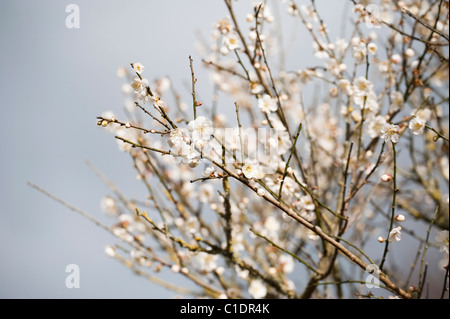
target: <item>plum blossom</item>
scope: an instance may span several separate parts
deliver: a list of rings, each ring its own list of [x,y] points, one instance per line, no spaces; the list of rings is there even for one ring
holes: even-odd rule
[[[382,127],[380,132],[382,133],[381,138],[383,138],[384,139],[386,143],[390,141],[393,143],[397,143],[399,140],[399,134],[398,134],[400,127],[397,125],[389,124],[387,123]]]
[[[353,56],[355,59],[356,63],[360,63],[359,64],[364,62],[367,55],[367,45],[361,42],[357,45],[353,47]]]
[[[261,98],[258,99],[258,106],[261,110],[262,112],[266,113],[275,112],[278,108],[278,106],[276,100],[269,95],[268,94],[264,94]]]
[[[198,197],[201,203],[207,203],[211,201],[214,197],[214,188],[211,184],[207,183],[203,184],[199,187]]]
[[[267,293],[267,289],[266,287],[261,280],[257,279],[258,280],[253,280],[250,284],[249,289],[249,293],[253,298],[257,299],[261,299],[265,297]]]
[[[140,74],[144,71],[145,67],[140,63],[139,62],[137,63],[131,63],[132,67],[136,73]]]
[[[132,82],[131,85],[135,92],[136,93],[143,93],[141,92],[147,89],[145,88],[149,85],[149,81],[148,80],[144,78],[144,79],[138,77],[134,77]]]
[[[374,138],[379,136],[382,128],[383,128],[385,124],[387,124],[386,120],[383,116],[379,115],[375,117],[372,117],[368,119],[367,132],[371,138]]]
[[[389,238],[388,239],[389,243],[390,243],[402,240],[401,239],[401,229],[403,229],[399,226],[393,228],[389,234]]]
[[[120,211],[115,199],[114,198],[110,196],[105,196],[101,201],[101,207],[102,211],[111,216],[118,216]]]
[[[189,132],[190,130],[192,140],[195,141],[199,140],[208,141],[213,133],[213,124],[211,120],[203,116],[199,116],[188,124]]]
[[[409,127],[413,134],[416,135],[421,135],[424,133],[425,125],[426,127],[426,122],[425,120],[417,116],[412,119],[411,119],[409,123]]]
[[[230,51],[232,51],[239,48],[239,39],[236,33],[228,33],[223,39],[224,44],[226,48]]]
[[[249,161],[249,160],[244,163],[244,164],[242,168],[242,172],[247,179],[259,179],[263,177],[263,175],[262,177],[263,172],[258,162],[254,161]]]
[[[200,266],[200,269],[204,271],[209,272],[215,270],[217,267],[218,254],[211,254],[204,252],[199,252],[196,257],[197,260]]]
[[[442,252],[449,253],[449,231],[447,230],[445,230],[438,233],[435,238],[436,242],[440,247],[439,251]]]

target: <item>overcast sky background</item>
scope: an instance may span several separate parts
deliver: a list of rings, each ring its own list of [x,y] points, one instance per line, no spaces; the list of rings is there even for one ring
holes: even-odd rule
[[[207,71],[201,67],[201,57],[195,49],[199,30],[207,40],[213,24],[228,13],[222,0],[117,1],[113,0],[66,1],[58,0],[25,1],[21,0],[0,0],[0,7],[0,210],[0,298],[172,298],[175,294],[150,283],[105,255],[104,246],[115,242],[114,238],[85,219],[26,185],[29,180],[108,224],[112,222],[100,210],[100,199],[110,192],[85,163],[88,159],[129,196],[138,195],[143,186],[136,179],[128,155],[118,151],[115,139],[96,125],[96,117],[108,109],[122,115],[124,99],[121,89],[124,80],[116,77],[117,68],[133,62],[141,62],[146,66],[145,75],[148,79],[169,75],[180,90],[190,78],[188,56],[192,55],[196,64],[196,74],[199,79],[197,91],[204,96],[211,96],[212,88],[208,83]],[[318,1],[319,9],[327,23],[339,25],[344,4],[350,1],[332,1],[337,7],[329,7],[330,1]],[[297,44],[291,48],[296,61],[292,66],[293,71],[311,62],[310,37],[307,46]],[[67,289],[65,284],[67,264],[76,264],[80,266],[81,278],[79,289]],[[67,5],[73,3],[80,6],[80,29],[68,29],[65,24]],[[238,1],[236,8],[241,18],[251,10],[252,1]],[[331,28],[335,35],[340,30]]]

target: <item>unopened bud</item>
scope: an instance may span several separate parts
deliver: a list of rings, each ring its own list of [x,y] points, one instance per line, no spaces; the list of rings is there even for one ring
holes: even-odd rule
[[[387,240],[384,238],[385,237],[379,236],[377,240],[381,243],[385,242]]]
[[[258,196],[262,196],[261,197],[265,195],[265,190],[263,188],[259,188],[257,191]]]
[[[396,221],[401,222],[405,221],[405,219],[406,219],[404,215],[400,214],[394,217]]]
[[[402,62],[402,58],[399,54],[395,54],[391,57],[393,58],[391,59],[394,64],[400,64]]]
[[[107,256],[112,257],[114,257],[116,253],[115,248],[116,247],[110,246],[106,246],[105,248],[105,252]]]
[[[413,49],[409,48],[405,50],[405,56],[409,58],[414,57],[415,53],[415,51]]]
[[[329,93],[330,97],[335,98],[338,96],[338,89],[337,87],[333,87],[333,89],[332,87]]]
[[[194,168],[197,166],[198,166],[199,162],[197,159],[194,159],[189,162],[189,167]]]
[[[187,274],[189,273],[189,269],[187,267],[183,267],[182,269],[181,267],[181,273],[186,274]]]
[[[180,265],[176,264],[172,265],[171,268],[172,272],[177,273],[179,273],[181,268]]]
[[[381,178],[383,182],[389,182],[392,178],[393,177],[389,174],[383,174]]]
[[[127,122],[125,125],[126,128],[130,128],[131,126],[131,124]]]

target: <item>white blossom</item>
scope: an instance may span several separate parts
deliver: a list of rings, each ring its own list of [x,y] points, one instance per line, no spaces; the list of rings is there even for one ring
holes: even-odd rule
[[[361,76],[356,79],[353,86],[356,94],[364,96],[368,96],[369,93],[373,91],[373,83],[365,78]]]
[[[394,91],[390,93],[391,102],[391,106],[394,110],[398,110],[399,109],[403,106],[404,102],[404,98],[402,93],[398,91]]]
[[[197,255],[197,260],[199,264],[202,271],[210,272],[216,269],[217,267],[218,254],[212,254],[204,252],[199,252]]]
[[[398,135],[399,129],[400,129],[398,125],[395,125],[386,123],[381,129],[381,138],[383,138],[384,139],[386,143],[390,141],[393,143],[397,143],[399,139],[399,133]]]
[[[135,72],[139,74],[140,74],[144,71],[145,67],[140,63],[139,62],[137,63],[132,63],[132,66]]]
[[[140,93],[145,90],[146,90],[146,88],[149,84],[149,82],[146,78],[142,79],[138,77],[134,77],[131,85],[134,90],[136,93]]]
[[[191,134],[191,137],[193,141],[199,140],[208,141],[213,133],[213,125],[212,121],[207,118],[203,116],[199,116],[188,124],[189,130]]]
[[[249,179],[255,179],[262,178],[261,174],[262,172],[258,162],[254,161],[246,161],[243,166],[242,169],[242,171],[245,177]]]
[[[232,51],[239,48],[239,40],[238,36],[234,33],[228,33],[223,39],[224,44],[226,48],[230,51]]]
[[[211,201],[214,197],[214,188],[211,184],[205,183],[199,187],[198,197],[201,203],[207,203]]]
[[[288,274],[293,272],[295,263],[294,262],[294,258],[290,255],[289,255],[284,254],[280,256],[278,261],[279,261],[280,264],[283,272],[287,274]]]
[[[368,119],[367,132],[371,138],[374,138],[380,136],[381,131],[384,125],[387,124],[386,120],[383,116],[379,115],[375,117],[373,117]]]
[[[118,207],[115,199],[110,196],[105,196],[101,201],[101,207],[102,211],[108,215],[113,216],[117,216],[119,213],[119,207]]]
[[[436,235],[435,240],[436,242],[440,247],[439,251],[442,252],[449,253],[449,231],[447,230],[445,230],[440,232]]]
[[[171,147],[178,147],[185,143],[187,135],[185,130],[183,129],[178,128],[171,131],[170,134],[168,142]]]
[[[388,239],[389,243],[390,243],[402,240],[401,239],[401,229],[403,229],[399,226],[393,228],[389,234],[389,238]]]
[[[257,191],[257,195],[262,197],[263,196],[265,195],[265,190],[263,188],[259,188]]]
[[[249,293],[253,298],[257,299],[261,299],[265,297],[267,293],[267,289],[266,287],[261,280],[257,279],[258,280],[253,280],[250,284],[249,289]]]
[[[276,100],[269,95],[267,94],[263,94],[263,96],[258,99],[258,106],[261,110],[262,112],[266,113],[275,112],[278,108],[278,106]]]
[[[425,120],[417,116],[412,119],[411,119],[409,123],[409,127],[413,134],[416,135],[421,135],[424,133],[425,125],[426,127],[426,122]]]
[[[362,42],[357,45],[353,47],[353,56],[355,59],[356,63],[360,64],[364,62],[367,55],[367,48],[365,43]]]
[[[378,48],[376,44],[372,42],[373,43],[369,43],[367,47],[368,51],[371,55],[375,55],[377,51]]]
[[[313,200],[310,195],[303,195],[305,196],[301,196],[300,199],[301,207],[306,210],[310,211],[315,210],[315,205]]]
[[[115,247],[109,245],[105,247],[105,252],[107,256],[111,257],[115,257],[116,253]]]
[[[268,139],[269,145],[269,147],[275,148],[279,156],[280,155],[284,154],[289,151],[291,151],[290,150],[292,146],[292,142],[291,140],[288,132],[284,130],[278,130],[276,136],[277,137],[271,137]]]

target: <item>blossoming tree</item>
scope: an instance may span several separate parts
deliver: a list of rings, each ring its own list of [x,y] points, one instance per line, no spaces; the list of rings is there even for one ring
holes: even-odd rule
[[[191,88],[188,102],[184,102],[168,78],[148,80],[143,65],[135,62],[119,73],[126,78],[125,90],[135,102],[127,107],[128,119],[119,119],[110,111],[98,116],[98,124],[113,133],[121,150],[127,153],[149,197],[139,201],[126,198],[117,188],[101,202],[102,210],[117,220],[113,225],[104,227],[124,243],[107,246],[106,253],[141,275],[181,295],[217,298],[321,298],[384,297],[415,298],[448,296],[448,67],[448,2],[426,0],[382,1],[374,7],[365,1],[349,1],[351,26],[343,38],[333,38],[314,1],[279,0],[277,5],[308,31],[311,51],[321,64],[295,71],[273,66],[283,49],[270,2],[254,3],[243,22],[235,15],[234,7],[249,5],[239,1],[224,0],[225,16],[213,27],[211,48],[201,63],[211,71],[211,85],[215,93],[213,102],[198,101],[194,60],[189,57]],[[162,267],[173,271],[174,282],[166,282],[155,275]],[[175,284],[178,275],[194,283],[197,289],[185,288]],[[427,258],[431,249],[441,252],[442,261]],[[391,251],[403,245],[402,261],[397,260]],[[232,102],[219,103],[219,95]],[[429,280],[431,271],[440,279]]]

